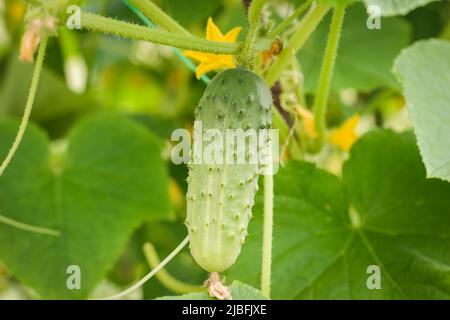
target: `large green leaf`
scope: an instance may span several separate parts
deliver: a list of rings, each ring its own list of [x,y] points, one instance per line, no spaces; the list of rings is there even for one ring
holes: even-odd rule
[[[19,279],[36,290],[44,298],[85,298],[98,282],[112,266],[125,246],[131,234],[144,220],[168,217],[169,207],[166,167],[160,155],[161,149],[159,141],[148,131],[131,120],[117,116],[96,116],[77,125],[70,134],[68,150],[64,155],[54,156],[50,154],[48,138],[37,127],[30,126],[22,144],[12,162],[0,180],[0,213],[25,223],[59,230],[61,235],[57,237],[36,234],[0,224],[0,258]],[[16,122],[0,122],[0,159],[4,157],[17,129]],[[81,290],[68,290],[66,268],[71,265],[78,265],[81,270]]]
[[[267,300],[260,292],[260,291],[246,284],[242,283],[238,281],[234,281],[230,286],[231,293],[234,300]],[[158,298],[158,300],[214,300],[213,298],[209,297],[208,293],[204,292],[199,292],[197,293],[191,293],[179,296],[169,296]]]
[[[430,40],[417,43],[402,52],[395,63],[395,69],[404,88],[409,114],[413,124],[421,153],[427,170],[428,177],[436,177],[450,181],[450,54],[450,42],[435,40]]]
[[[275,181],[275,216],[273,270],[272,277],[273,290],[272,299],[395,299],[411,298],[430,299],[450,299],[450,184],[437,180],[427,180],[413,136],[409,133],[400,135],[387,131],[377,131],[367,135],[355,145],[343,171],[343,181],[309,164],[298,162],[291,162],[277,174]],[[231,277],[259,287],[260,270],[262,218],[262,197],[257,202],[255,221],[251,222],[250,237],[238,261],[229,273]],[[366,268],[373,265],[378,266],[381,272],[381,289],[368,289],[367,282],[369,275]]]
[[[399,18],[387,18],[382,20],[382,28],[371,30],[366,27],[367,15],[363,6],[358,4],[348,8],[345,19],[332,85],[334,90],[351,87],[363,91],[369,91],[381,86],[394,87],[398,86],[394,76],[390,72],[394,59],[409,42],[410,36],[410,26]],[[305,87],[307,91],[314,92],[317,86],[329,28],[330,20],[328,16],[318,27],[297,56],[302,66],[305,76]]]
[[[432,2],[441,0],[363,0],[367,6],[374,5],[378,6],[381,10],[381,15],[385,16],[404,15],[416,8],[420,7]]]

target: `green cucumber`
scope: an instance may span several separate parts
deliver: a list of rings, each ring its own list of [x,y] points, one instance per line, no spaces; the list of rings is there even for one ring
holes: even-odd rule
[[[208,272],[221,272],[227,269],[236,261],[247,234],[247,230],[255,195],[258,189],[258,180],[261,170],[261,163],[226,164],[197,164],[191,160],[189,168],[187,199],[187,214],[186,223],[189,233],[191,254],[199,265]],[[271,127],[272,115],[271,111],[272,101],[270,90],[261,78],[253,72],[240,68],[226,70],[215,77],[208,86],[196,110],[196,121],[201,121],[203,130],[216,129],[225,137],[227,129],[267,129]]]

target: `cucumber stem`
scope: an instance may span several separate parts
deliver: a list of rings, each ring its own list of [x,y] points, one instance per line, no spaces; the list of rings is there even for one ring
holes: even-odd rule
[[[346,5],[339,5],[334,10],[330,28],[329,35],[322,65],[318,88],[315,96],[314,111],[314,119],[315,125],[318,135],[318,145],[321,149],[325,138],[326,122],[326,113],[332,78],[335,65],[338,47],[345,14]]]
[[[34,102],[43,64],[48,41],[48,37],[44,36],[40,44],[38,52],[33,75],[28,97],[25,108],[23,116],[20,124],[18,132],[14,141],[6,157],[2,163],[0,167],[0,176],[2,176],[5,170],[9,164],[16,152],[24,136],[29,120]]]
[[[149,29],[148,27],[117,20],[94,14],[82,12],[81,17],[81,26],[86,29],[93,31],[97,31],[127,38],[146,41],[179,48],[189,50],[218,54],[236,54],[237,48],[237,43],[232,43],[212,41],[192,36],[183,35],[156,29]]]
[[[250,6],[248,10],[248,20],[250,25],[253,25],[258,23],[262,9],[265,4],[266,0],[252,0]]]
[[[242,49],[237,58],[238,64],[252,71],[254,68],[256,57],[256,53],[253,47],[257,39],[260,28],[260,18],[261,12],[266,0],[252,0],[250,6],[248,10],[248,14],[249,28],[247,34],[246,39],[242,47]]]
[[[253,47],[258,36],[259,28],[259,23],[254,23],[256,24],[251,25],[249,29],[241,53],[236,57],[238,64],[250,70],[253,70],[255,65],[255,60],[256,53]]]

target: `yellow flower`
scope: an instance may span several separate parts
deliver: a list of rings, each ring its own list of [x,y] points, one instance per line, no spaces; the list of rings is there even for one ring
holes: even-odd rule
[[[198,80],[202,75],[207,73],[211,71],[223,68],[234,68],[235,66],[232,55],[215,54],[199,52],[195,51],[184,51],[184,55],[190,58],[192,58],[200,62],[196,69],[196,76]],[[241,27],[235,27],[225,35],[223,35],[219,28],[218,28],[210,17],[207,24],[206,35],[207,40],[222,42],[227,42],[231,43],[236,42],[238,36],[241,30]]]
[[[344,122],[341,126],[333,131],[329,136],[329,142],[337,146],[342,150],[348,152],[351,148],[358,138],[355,132],[355,130],[358,124],[361,116],[357,113],[351,117]]]

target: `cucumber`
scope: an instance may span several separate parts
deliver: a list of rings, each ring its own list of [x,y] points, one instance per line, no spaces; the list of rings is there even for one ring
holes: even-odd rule
[[[236,261],[246,237],[248,224],[252,216],[252,210],[255,195],[258,190],[258,180],[261,170],[261,163],[226,164],[196,164],[191,157],[189,168],[187,199],[187,217],[185,222],[189,233],[191,254],[199,265],[208,272],[221,272],[227,269]],[[272,116],[271,110],[272,102],[271,92],[262,79],[254,73],[243,68],[227,69],[215,77],[208,86],[195,111],[196,121],[201,121],[203,130],[215,129],[221,133],[225,140],[227,129],[267,129],[271,128]],[[225,152],[226,147],[222,151],[224,162],[226,158]],[[246,160],[250,155],[247,151]],[[202,149],[206,148],[204,143]]]

